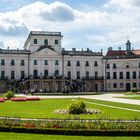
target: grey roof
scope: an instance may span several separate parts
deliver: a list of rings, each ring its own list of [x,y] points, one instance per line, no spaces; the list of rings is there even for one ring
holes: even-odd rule
[[[18,50],[10,49],[0,49],[0,54],[30,54],[30,50],[20,50],[16,49]]]
[[[90,50],[82,51],[84,50],[80,51],[72,50],[73,51],[66,50],[62,50],[62,54],[64,55],[68,55],[81,56],[103,56],[102,52],[94,52]]]
[[[61,33],[62,32],[56,32],[42,31],[32,31],[31,30],[30,35],[37,35],[50,36],[62,36]]]

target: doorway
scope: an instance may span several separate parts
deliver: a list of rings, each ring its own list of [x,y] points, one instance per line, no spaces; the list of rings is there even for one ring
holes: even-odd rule
[[[131,89],[130,83],[126,83],[126,91],[130,91]]]

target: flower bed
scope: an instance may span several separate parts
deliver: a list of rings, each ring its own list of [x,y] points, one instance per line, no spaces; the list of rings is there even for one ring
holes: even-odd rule
[[[37,101],[41,99],[38,97],[29,97],[28,96],[27,101]]]
[[[4,98],[0,98],[0,102],[4,102],[5,101]]]
[[[26,101],[28,99],[26,98],[11,98],[11,101]]]
[[[14,97],[16,98],[11,98],[11,101],[37,101],[41,99],[38,97],[30,97],[26,98],[20,97]]]

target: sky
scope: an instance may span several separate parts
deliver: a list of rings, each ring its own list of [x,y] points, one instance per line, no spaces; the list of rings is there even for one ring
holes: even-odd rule
[[[86,50],[88,48],[95,52],[101,51],[102,48],[105,53],[109,47],[112,47],[114,50],[119,48],[126,49],[125,44],[128,39],[130,40],[134,49],[140,49],[140,13],[140,0],[57,0],[59,1],[53,0],[0,0],[0,48],[6,49],[8,47],[12,49],[16,49],[18,48],[23,49],[24,42],[25,42],[30,31],[60,31],[63,36],[62,43],[62,47],[66,49],[71,49],[73,48],[82,49],[82,48]]]

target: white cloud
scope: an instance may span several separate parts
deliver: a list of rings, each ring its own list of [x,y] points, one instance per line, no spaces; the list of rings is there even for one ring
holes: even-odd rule
[[[5,48],[5,44],[1,41],[0,42],[0,49],[3,48]]]
[[[0,35],[9,36],[14,36],[18,35],[20,40],[20,44],[15,37],[16,42],[11,41],[5,45],[15,46],[11,43],[15,43],[16,48],[18,45],[23,46],[23,36],[25,41],[27,34],[29,30],[43,30],[61,31],[64,36],[64,47],[69,48],[75,47],[74,44],[80,48],[85,47],[100,46],[100,48],[106,48],[111,45],[121,45],[122,41],[126,41],[128,35],[137,45],[140,41],[139,35],[140,31],[140,17],[139,15],[140,11],[139,7],[140,3],[140,0],[111,0],[104,5],[104,9],[95,10],[90,6],[89,10],[78,10],[74,9],[68,5],[59,2],[55,2],[50,4],[48,4],[41,2],[36,2],[26,6],[24,6],[18,10],[5,13],[0,13]],[[8,38],[8,40],[13,40],[13,38]],[[114,9],[111,12],[110,9]],[[82,45],[80,44],[82,39]],[[22,39],[19,37],[22,36]]]
[[[115,8],[119,10],[129,10],[136,9],[136,7],[139,8],[140,4],[140,0],[110,0],[109,2],[104,5],[104,7],[109,8]]]
[[[15,49],[19,48],[20,45],[19,42],[14,39],[9,39],[11,40],[5,41],[5,46],[10,48],[11,49]]]

